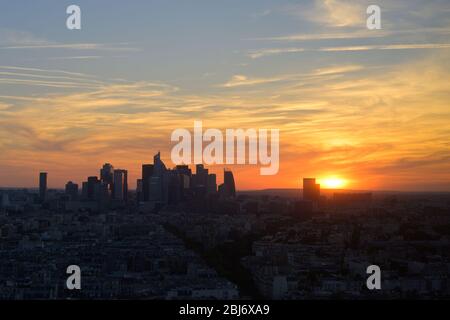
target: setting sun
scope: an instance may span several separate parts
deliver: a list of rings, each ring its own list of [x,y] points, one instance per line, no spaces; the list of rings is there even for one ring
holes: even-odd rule
[[[344,179],[336,177],[326,177],[328,178],[320,179],[319,183],[325,188],[335,189],[339,188],[343,188],[347,183],[348,182]]]

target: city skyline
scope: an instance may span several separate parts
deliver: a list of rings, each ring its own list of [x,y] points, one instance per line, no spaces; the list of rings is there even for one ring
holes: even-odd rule
[[[67,181],[82,182],[107,161],[127,170],[131,189],[136,188],[135,182],[141,174],[140,164],[150,162],[152,151],[161,150],[163,161],[170,167],[171,132],[179,128],[191,128],[194,121],[203,121],[204,128],[275,128],[280,130],[280,170],[275,176],[259,176],[259,166],[228,166],[239,178],[238,189],[299,188],[302,177],[314,177],[328,185],[358,190],[450,191],[450,114],[448,110],[450,87],[450,28],[448,0],[376,1],[381,8],[382,30],[368,30],[366,8],[373,1],[319,0],[290,1],[286,0],[230,1],[221,3],[201,0],[191,4],[168,1],[134,1],[126,6],[117,1],[76,1],[82,12],[82,30],[66,29],[66,9],[70,2],[45,0],[33,6],[24,1],[4,3],[0,16],[0,187],[36,187],[38,172],[50,172],[48,188],[63,188]],[[206,166],[219,176],[224,166]]]

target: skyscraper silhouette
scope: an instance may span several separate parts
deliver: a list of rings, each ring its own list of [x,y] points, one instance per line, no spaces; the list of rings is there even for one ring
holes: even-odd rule
[[[71,202],[72,201],[77,200],[78,196],[78,184],[72,183],[74,182],[70,181],[66,184],[65,189],[65,194],[70,197]]]
[[[100,199],[99,198],[99,191],[100,181],[97,176],[90,176],[92,177],[88,177],[87,186],[87,199],[91,201]]]
[[[117,169],[118,170],[114,170],[114,199],[116,200],[123,201],[127,201],[128,186],[127,179],[127,170]]]
[[[303,181],[303,199],[306,200],[315,202],[319,201],[320,195],[320,184],[316,184],[316,179],[314,178],[304,178]]]
[[[235,198],[236,196],[236,190],[234,178],[233,173],[230,171],[225,169],[224,172],[224,182],[223,184],[219,186],[219,192],[221,197],[224,198]]]
[[[46,200],[47,196],[47,173],[45,172],[41,172],[39,176],[39,198],[41,202],[44,202]]]
[[[146,164],[142,165],[142,177],[141,181],[142,185],[142,200],[146,202],[149,201],[150,193],[150,180],[153,174],[154,170],[154,165],[152,164]]]
[[[102,169],[100,169],[100,180],[103,182],[109,184],[107,185],[112,185],[113,181],[113,176],[114,168],[111,164],[107,163],[103,165]]]

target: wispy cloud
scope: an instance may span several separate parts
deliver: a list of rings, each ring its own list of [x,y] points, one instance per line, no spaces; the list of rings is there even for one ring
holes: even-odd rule
[[[231,80],[220,86],[222,86],[228,88],[244,86],[248,86],[260,84],[265,84],[280,81],[287,78],[285,77],[261,78],[250,78],[244,75],[234,75]]]
[[[325,25],[336,27],[347,27],[351,26],[362,25],[365,20],[365,10],[366,8],[361,1],[339,0],[308,0],[303,3],[285,6],[283,10],[286,14],[297,16],[304,20],[307,20],[316,24]]]
[[[46,69],[29,67],[15,66],[10,66],[0,65],[0,69],[13,70],[28,71],[42,73],[48,73],[61,74],[90,78],[94,77],[98,77],[93,75],[89,75],[85,73],[76,72],[63,70],[53,69]]]
[[[450,43],[416,43],[410,44],[407,43],[403,44],[394,44],[372,45],[365,45],[343,46],[328,47],[310,48],[303,48],[299,47],[295,48],[290,47],[288,48],[270,48],[255,50],[250,51],[247,55],[253,59],[263,58],[264,57],[277,55],[294,53],[311,52],[334,52],[357,51],[384,50],[407,50],[430,49],[445,49],[450,48]]]
[[[263,41],[278,41],[293,42],[300,41],[323,40],[351,39],[370,38],[377,38],[384,37],[391,33],[386,31],[369,32],[369,31],[364,30],[362,31],[352,31],[336,33],[316,33],[304,34],[306,33],[298,34],[294,34],[282,36],[270,37],[251,38],[246,40]]]
[[[366,29],[360,30],[347,30],[343,32],[319,33],[307,33],[293,34],[281,36],[252,38],[247,39],[245,40],[262,41],[287,42],[296,42],[322,40],[338,40],[359,39],[382,38],[390,36],[412,35],[416,35],[418,34],[430,36],[435,35],[450,35],[450,28],[446,27],[438,28],[421,28],[413,27],[415,28],[401,29],[396,28],[394,29],[384,29],[375,31]]]
[[[303,48],[273,48],[271,49],[263,49],[252,51],[247,55],[251,58],[255,59],[267,56],[282,54],[289,53],[296,53],[305,51],[305,49]]]
[[[48,60],[91,60],[100,59],[104,57],[102,56],[67,56],[65,57],[49,57]]]
[[[402,50],[425,49],[443,49],[450,48],[450,43],[428,43],[424,44],[398,44],[376,45],[371,45],[351,46],[335,47],[321,48],[316,51],[330,52],[351,51],[359,51],[382,50]]]
[[[311,80],[315,77],[320,77],[329,76],[348,73],[359,71],[364,69],[364,67],[360,65],[343,65],[341,66],[333,66],[321,68],[312,71],[308,73],[298,74],[289,74],[279,75],[271,77],[266,78],[258,77],[252,77],[244,75],[234,75],[230,80],[225,83],[220,85],[219,87],[230,88],[248,86],[252,86],[269,84],[277,82],[288,81],[297,81],[303,79]]]
[[[0,49],[6,49],[10,50],[15,49],[64,49],[73,50],[108,51],[139,51],[140,49],[130,46],[126,43],[113,43],[109,44],[99,43],[72,43],[68,44],[54,43],[47,43],[43,44],[20,45],[12,46],[4,46]]]
[[[114,80],[103,81],[94,76],[81,73],[50,69],[50,70],[34,68],[11,66],[0,66],[0,83],[19,86],[31,86],[55,88],[63,89],[76,88],[92,89],[94,88],[103,86],[115,82]]]

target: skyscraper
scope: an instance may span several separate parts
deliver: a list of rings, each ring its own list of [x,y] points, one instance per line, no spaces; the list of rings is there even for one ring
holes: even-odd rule
[[[136,186],[136,197],[137,203],[138,203],[144,200],[143,197],[143,192],[142,179],[137,179]]]
[[[101,181],[110,185],[113,183],[113,176],[114,168],[111,164],[107,163],[103,165],[102,169],[100,169],[100,179]]]
[[[236,191],[234,177],[232,172],[225,169],[224,172],[224,182],[223,184],[219,186],[219,192],[221,197],[224,198],[235,198],[236,196]]]
[[[46,200],[47,196],[47,173],[45,172],[41,172],[39,176],[39,198],[41,202],[44,202]]]
[[[207,187],[207,191],[208,193],[213,194],[217,192],[217,185],[216,178],[216,174],[209,174],[208,176]]]
[[[320,184],[316,184],[316,179],[314,178],[304,178],[303,181],[303,199],[306,200],[315,202],[319,201],[320,195]]]
[[[100,181],[97,176],[91,176],[93,177],[88,177],[87,186],[87,199],[91,201],[96,200],[98,200],[99,196],[99,191]]]
[[[150,193],[149,200],[152,201],[167,204],[169,197],[168,193],[169,185],[169,176],[167,168],[163,162],[160,157],[160,151],[154,157],[154,167],[153,174],[150,180]]]
[[[150,178],[152,177],[154,170],[154,165],[152,164],[145,164],[143,165],[142,166],[142,200],[146,202],[149,201],[150,197]]]
[[[70,197],[71,202],[72,201],[77,200],[78,196],[78,184],[72,183],[74,182],[70,181],[66,184],[65,189],[65,194]]]
[[[114,168],[111,164],[107,163],[103,165],[103,166],[100,170],[100,182],[104,185],[101,189],[106,189],[106,195],[104,195],[108,198],[110,197],[109,193],[113,194],[114,192],[114,175],[113,177],[114,172]]]
[[[127,183],[127,171],[125,170],[117,169],[119,170],[114,170],[114,199],[117,200],[123,201],[127,201],[128,186]]]
[[[163,175],[167,170],[167,169],[160,157],[160,152],[158,152],[154,157],[154,175],[159,176]]]
[[[196,173],[194,179],[195,188],[196,187],[202,187],[206,188],[207,187],[208,179],[208,173],[209,173],[208,169],[205,169],[203,164],[197,164],[196,167]]]

